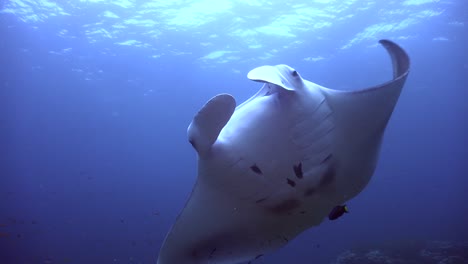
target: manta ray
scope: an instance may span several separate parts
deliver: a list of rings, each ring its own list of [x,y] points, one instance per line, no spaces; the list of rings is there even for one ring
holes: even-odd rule
[[[219,94],[208,101],[195,116],[188,128],[188,138],[198,155],[198,177],[189,199],[167,235],[159,253],[157,264],[231,264],[252,261],[283,246],[306,229],[319,225],[335,206],[339,205],[358,195],[370,181],[376,167],[383,135],[409,72],[409,57],[403,49],[389,40],[379,40],[390,55],[393,67],[393,79],[383,84],[356,91],[339,91],[323,87],[302,78],[298,71],[286,65],[262,66],[252,70],[246,75],[250,80],[264,83],[262,88],[249,99],[236,107],[236,100],[230,94]]]

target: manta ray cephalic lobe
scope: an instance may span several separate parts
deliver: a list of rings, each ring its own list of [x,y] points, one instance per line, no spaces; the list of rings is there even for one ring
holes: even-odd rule
[[[195,116],[188,129],[188,138],[198,155],[198,177],[190,197],[185,206],[167,235],[159,253],[158,264],[231,264],[252,261],[282,246],[306,229],[319,225],[332,209],[359,194],[367,184],[375,170],[383,134],[409,72],[409,57],[403,49],[389,40],[379,41],[390,55],[393,67],[393,79],[383,84],[356,91],[341,91],[325,88],[302,78],[296,70],[286,65],[264,66],[253,69],[246,75],[249,79],[263,83],[263,87],[252,97],[237,107],[234,98],[228,94],[219,94],[208,101]]]

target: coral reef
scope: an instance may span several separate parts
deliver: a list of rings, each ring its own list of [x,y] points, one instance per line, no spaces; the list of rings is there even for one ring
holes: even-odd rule
[[[468,242],[431,241],[400,241],[396,242],[387,242],[383,244],[366,247],[361,247],[346,251],[339,255],[332,264],[463,264],[468,263]]]

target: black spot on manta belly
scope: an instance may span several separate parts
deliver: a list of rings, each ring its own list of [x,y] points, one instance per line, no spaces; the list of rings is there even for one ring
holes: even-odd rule
[[[297,178],[302,179],[303,177],[302,164],[301,162],[297,165],[293,165],[293,169],[295,174]]]
[[[290,187],[295,187],[296,186],[296,182],[288,178],[286,178],[287,183],[290,185],[292,186]]]
[[[251,166],[250,165],[250,169],[254,172],[258,174],[263,174],[259,167],[255,164]]]

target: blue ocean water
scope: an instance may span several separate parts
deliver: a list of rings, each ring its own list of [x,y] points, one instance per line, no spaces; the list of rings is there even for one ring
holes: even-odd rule
[[[218,93],[231,93],[239,104],[255,93],[262,85],[246,79],[247,72],[258,66],[284,63],[294,67],[306,79],[332,89],[353,90],[379,84],[391,79],[391,66],[387,53],[376,43],[383,38],[393,40],[406,49],[412,60],[411,72],[386,131],[377,170],[366,189],[348,203],[351,212],[337,221],[324,221],[320,226],[307,230],[283,248],[259,259],[254,263],[330,263],[343,251],[355,246],[392,241],[428,240],[464,241],[468,239],[467,173],[468,169],[468,91],[468,3],[455,0],[360,1],[356,0],[275,1],[257,0],[177,0],[173,1],[93,0],[70,1],[8,0],[0,3],[0,205],[0,263],[156,263],[158,252],[167,232],[188,198],[196,178],[196,154],[187,140],[186,130],[194,115],[207,100]]]

